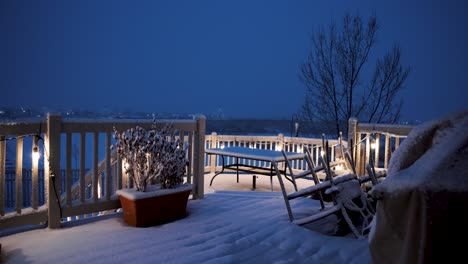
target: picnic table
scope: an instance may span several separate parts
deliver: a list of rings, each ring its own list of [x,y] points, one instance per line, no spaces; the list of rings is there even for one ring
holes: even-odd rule
[[[205,153],[209,155],[216,155],[221,157],[221,171],[215,173],[210,182],[210,187],[215,178],[227,170],[232,170],[236,172],[237,178],[237,182],[239,182],[239,172],[245,172],[253,174],[253,189],[256,189],[256,175],[263,175],[270,176],[271,187],[273,188],[272,178],[276,175],[281,182],[281,175],[284,175],[286,179],[293,182],[291,178],[287,177],[288,161],[297,160],[303,160],[305,156],[305,153],[286,152],[264,149],[259,149],[244,147],[227,147],[225,148],[218,148],[206,149]],[[227,157],[231,157],[231,162],[226,161]],[[282,162],[282,166],[278,165]]]

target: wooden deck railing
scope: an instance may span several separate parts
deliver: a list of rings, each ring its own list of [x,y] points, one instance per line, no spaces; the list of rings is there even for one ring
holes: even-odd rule
[[[83,216],[121,207],[115,194],[115,190],[131,186],[130,181],[122,171],[121,161],[111,151],[113,128],[121,131],[137,125],[148,128],[153,124],[152,120],[78,120],[64,119],[56,115],[49,115],[46,121],[35,121],[15,123],[0,123],[0,229],[4,229],[27,224],[48,223],[49,228],[58,228],[62,219]],[[323,150],[322,139],[276,136],[254,136],[205,134],[205,118],[201,116],[193,120],[174,120],[156,121],[160,123],[173,123],[180,132],[179,136],[189,143],[189,155],[190,165],[187,172],[187,181],[195,183],[196,187],[193,193],[193,198],[203,198],[204,173],[211,173],[219,170],[221,165],[218,157],[204,155],[205,148],[237,146],[277,150],[282,149],[293,152],[302,152],[306,147],[310,150],[316,165]],[[392,153],[411,130],[412,126],[404,126],[373,124],[361,124],[355,119],[349,119],[348,141],[342,142],[350,147],[353,142],[353,155],[356,161],[358,175],[365,175],[365,164],[372,161],[376,167],[387,168]],[[24,162],[29,156],[24,151],[24,145],[34,145],[35,134],[44,138],[42,149],[43,154],[42,163],[31,162],[31,173],[25,173]],[[15,168],[14,189],[15,204],[12,212],[5,211],[6,183],[12,180],[6,176],[6,160],[14,161]],[[328,153],[333,161],[339,157],[340,140],[329,140]],[[7,157],[6,142],[8,138],[14,138],[16,151],[14,157]],[[308,164],[303,161],[296,161],[291,164],[295,171],[307,169]],[[45,198],[39,199],[39,193],[45,189]],[[23,196],[22,191],[31,191],[31,196]],[[77,169],[79,173],[78,181],[72,175],[76,174]],[[375,148],[371,148],[371,142],[375,142]],[[75,161],[75,168],[72,168],[72,161]],[[23,197],[32,200],[24,202]],[[254,161],[244,160],[246,164]],[[265,162],[263,166],[271,166]],[[23,179],[24,174],[29,176]],[[228,164],[233,161],[227,160]]]
[[[285,151],[294,152],[303,152],[305,147],[312,151],[311,152],[315,164],[319,164],[318,160],[323,150],[322,139],[293,137],[286,137],[281,134],[277,136],[255,136],[233,135],[217,135],[217,133],[213,133],[205,136],[206,141],[205,144],[206,148],[236,147],[246,147],[259,149],[278,150],[284,149]],[[206,155],[205,158],[205,172],[214,173],[222,165],[219,157]],[[340,146],[338,140],[329,140],[329,147],[328,152],[331,157],[331,161],[335,161],[337,150]],[[291,164],[293,170],[304,170],[308,168],[308,163],[304,161],[292,161]],[[240,164],[252,165],[253,160],[244,159],[240,160]],[[226,165],[234,163],[234,159],[228,157],[225,161]],[[261,162],[261,164],[256,164],[267,168],[271,166],[268,162]]]
[[[148,129],[153,124],[153,120],[81,120],[63,119],[57,115],[49,115],[46,121],[37,121],[0,124],[0,229],[8,228],[28,224],[37,224],[47,222],[50,228],[60,228],[61,219],[83,215],[94,214],[108,210],[120,208],[120,202],[115,194],[116,190],[130,186],[130,182],[122,171],[122,162],[111,153],[112,137],[114,130],[123,131],[137,125]],[[189,164],[186,176],[188,182],[194,183],[193,198],[203,198],[204,176],[203,160],[205,136],[205,117],[199,116],[192,120],[158,120],[158,124],[172,123],[179,132],[179,137],[183,137],[185,142],[189,143]],[[43,138],[43,146],[39,146],[43,151],[43,164],[32,161],[31,200],[31,206],[23,209],[22,194],[24,189],[23,182],[23,173],[24,159],[31,157],[23,152],[25,140],[32,146],[36,136]],[[15,201],[14,212],[5,212],[6,159],[15,161],[16,174],[15,181]],[[79,166],[80,176],[78,182],[72,180],[72,161],[74,153],[72,145],[76,139],[80,147],[74,150],[79,154]],[[39,206],[38,200],[39,180],[38,173],[40,166],[44,173],[43,180],[45,187],[45,205]],[[6,146],[6,139],[15,139],[16,149],[14,157],[7,157]],[[62,190],[62,169],[65,169],[65,190]],[[86,164],[86,160],[91,160],[91,169],[89,173]],[[104,157],[101,162],[99,157]]]
[[[388,168],[390,158],[394,150],[398,148],[402,140],[406,138],[414,126],[400,125],[378,124],[359,123],[357,119],[351,118],[348,124],[348,143],[353,143],[353,156],[356,163],[356,170],[358,175],[365,175],[365,165],[373,161],[374,167],[384,168]]]

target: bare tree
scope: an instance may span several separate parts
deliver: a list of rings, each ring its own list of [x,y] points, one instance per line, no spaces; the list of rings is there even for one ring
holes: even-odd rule
[[[376,34],[378,30],[377,17],[371,17],[364,25],[362,17],[358,15],[354,16],[347,14],[340,25],[333,23],[326,30],[322,29],[315,32],[312,38],[312,49],[309,54],[307,61],[300,66],[300,79],[306,87],[305,99],[301,112],[306,121],[319,122],[326,124],[333,124],[337,134],[341,131],[347,135],[347,120],[351,117],[355,117],[366,122],[384,123],[393,123],[399,119],[402,102],[398,95],[410,71],[410,67],[403,68],[400,62],[400,47],[396,45],[382,57],[377,60],[373,70],[367,68],[371,52],[376,43]]]

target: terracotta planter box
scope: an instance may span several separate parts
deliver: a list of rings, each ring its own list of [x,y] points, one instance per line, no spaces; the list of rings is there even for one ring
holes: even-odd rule
[[[191,184],[184,184],[175,189],[159,189],[158,185],[147,186],[147,192],[138,192],[134,189],[123,189],[117,191],[122,207],[124,220],[128,225],[138,227],[147,227],[166,223],[186,217],[187,213],[186,210],[188,199],[193,187]]]

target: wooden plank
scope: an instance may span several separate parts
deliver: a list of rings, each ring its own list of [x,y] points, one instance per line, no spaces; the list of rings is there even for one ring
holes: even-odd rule
[[[16,175],[15,179],[16,187],[16,207],[15,205],[17,214],[21,214],[22,204],[22,181],[23,159],[23,138],[19,137],[16,140]]]
[[[11,228],[28,225],[34,225],[43,224],[47,223],[47,210],[41,210],[39,211],[35,211],[31,213],[26,214],[13,217],[7,217],[0,219],[0,230],[5,230]]]
[[[211,173],[215,173],[217,161],[217,155],[211,155],[209,156],[210,160],[210,171]],[[211,137],[211,143],[210,147],[213,148],[217,148],[218,142],[217,138],[217,134],[216,132],[212,132]]]
[[[153,120],[143,119],[126,119],[116,120],[118,119],[107,120],[91,121],[88,119],[67,119],[63,121],[62,131],[65,132],[78,133],[76,132],[101,133],[113,132],[114,128],[120,132],[138,126],[142,127],[146,129],[151,129],[153,125]],[[196,121],[189,119],[177,119],[173,120],[156,120],[157,126],[163,126],[167,124],[173,124],[175,129],[187,131],[194,131],[196,128]]]
[[[360,123],[357,127],[357,132],[366,133],[371,132],[378,133],[387,133],[395,135],[407,136],[414,127],[414,126],[403,125],[385,124],[372,124]]]
[[[66,204],[70,205],[71,203],[72,193],[71,189],[72,183],[72,134],[70,133],[66,133]]]
[[[38,191],[39,187],[38,180],[38,164],[39,160],[33,158],[32,161],[32,176],[31,174],[32,180],[32,185],[31,196],[32,194],[31,204],[33,209],[37,209],[38,207]],[[36,146],[38,149],[38,138],[34,136],[32,147],[33,152]]]
[[[371,154],[371,149],[370,145],[371,145],[370,135],[368,132],[366,135],[366,144],[365,142],[366,147],[365,160],[365,164],[368,164],[369,163],[369,159]]]
[[[115,159],[112,165],[111,166],[113,176],[112,180],[113,184],[112,193],[114,193],[118,190],[117,187],[119,175],[118,172],[118,156],[116,152],[115,153]]]
[[[192,183],[192,179],[193,175],[192,174],[192,170],[194,162],[194,158],[193,139],[193,132],[189,131],[188,134],[188,143],[189,141],[188,149],[187,153],[188,151],[189,158],[188,156],[189,162],[187,172],[187,183]]]
[[[6,196],[5,189],[5,174],[6,154],[6,147],[5,136],[1,135],[0,136],[0,216],[3,216],[5,213],[4,207],[5,205],[5,194]]]
[[[315,151],[315,164],[320,164],[318,163],[319,161],[320,152],[319,147],[316,146],[318,145],[314,145]]]
[[[195,188],[193,192],[193,197],[196,199],[202,199],[204,196],[204,168],[205,146],[205,134],[206,118],[203,116],[198,116],[196,119],[197,126],[196,129],[196,133],[194,143],[195,154],[194,157],[194,178]]]
[[[117,155],[117,160],[116,171],[117,169],[116,176],[117,182],[116,186],[116,190],[122,189],[122,185],[123,173],[122,166],[123,166],[121,158],[118,156]]]
[[[61,117],[55,114],[48,114],[47,132],[48,138],[46,146],[48,153],[49,166],[45,177],[52,179],[48,181],[47,189],[49,194],[47,202],[48,209],[48,225],[50,229],[60,228],[61,224],[60,205],[57,201],[61,192],[61,130]]]
[[[110,200],[111,194],[111,132],[107,132],[106,135],[106,146],[105,153],[106,151],[105,158],[105,171],[106,169],[105,176],[105,196],[107,200]]]
[[[98,155],[99,137],[99,133],[95,132],[94,134],[93,149],[93,168],[92,187],[92,196],[94,201],[96,201],[99,199],[98,192],[98,187],[99,173],[98,169],[99,164]]]
[[[332,214],[334,214],[340,210],[341,210],[342,205],[341,204],[337,204],[332,207],[324,209],[324,210],[310,216],[299,219],[293,221],[291,222],[297,225],[302,225],[319,220],[328,216]]]
[[[327,188],[331,187],[331,182],[327,180],[318,184],[311,186],[289,194],[287,195],[287,199],[291,200],[300,197],[308,196],[313,194],[321,190],[327,189]],[[347,175],[340,176],[333,178],[333,183],[336,184],[351,180],[356,179],[356,176],[352,174],[345,174]]]
[[[47,123],[44,121],[38,120],[34,120],[32,121],[17,121],[9,123],[8,122],[4,122],[0,123],[0,132],[1,130],[3,135],[26,135],[30,134],[33,135],[37,134],[37,131],[39,127],[46,127]]]
[[[385,145],[384,152],[385,155],[384,160],[384,168],[388,168],[389,162],[391,155],[390,135],[386,134],[385,137]]]
[[[85,169],[86,148],[85,150],[86,140],[86,135],[83,131],[81,134],[80,132],[80,200],[82,203],[86,200],[86,196],[85,189],[86,191],[85,179],[86,167]]]
[[[84,215],[86,219],[86,214],[96,214],[94,213],[110,210],[121,208],[121,205],[119,199],[115,199],[107,200],[104,197],[95,201],[89,200],[84,203],[77,205],[69,207],[69,206],[63,208],[63,216],[68,217],[80,215]]]
[[[288,214],[289,220],[292,222],[294,220],[294,216],[292,212],[292,211],[288,197],[288,195],[284,186],[283,179],[282,181],[282,176],[278,167],[278,165],[276,162],[272,162],[272,166],[275,170],[277,178],[280,184],[281,189],[284,200]]]
[[[375,155],[374,160],[375,164],[374,162],[374,167],[378,167],[379,163],[379,158],[380,142],[380,134],[376,134],[375,148],[374,153]]]

